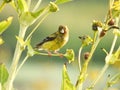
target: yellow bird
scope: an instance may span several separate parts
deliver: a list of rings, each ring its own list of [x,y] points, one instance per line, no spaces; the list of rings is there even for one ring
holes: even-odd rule
[[[69,30],[67,26],[60,25],[57,32],[54,33],[44,39],[43,40],[43,41],[36,45],[36,49],[39,50],[44,50],[48,52],[48,53],[52,51],[52,52],[56,52],[59,51],[60,47],[61,48],[68,42],[69,38]]]

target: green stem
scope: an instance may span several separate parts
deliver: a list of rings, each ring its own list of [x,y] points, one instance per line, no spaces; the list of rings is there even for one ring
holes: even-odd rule
[[[80,73],[80,76],[77,82],[76,86],[77,90],[82,90],[83,81],[85,80],[81,80],[86,77],[86,73],[87,71],[88,65],[96,49],[96,48],[98,45],[101,39],[98,37],[95,43],[93,44],[91,49],[90,54],[87,60],[85,60],[85,63],[84,63]]]
[[[29,55],[27,55],[23,60],[19,66],[16,71],[16,74],[15,77],[19,71],[24,64],[27,60],[29,57]]]
[[[19,41],[17,41],[17,42],[14,55],[12,63],[10,69],[9,77],[8,80],[6,88],[7,87],[6,89],[8,90],[12,90],[13,86],[13,83],[15,78],[16,70],[20,57],[22,52],[21,47],[19,43]],[[20,28],[19,37],[24,38],[27,28],[27,26],[21,25],[20,24]]]
[[[39,53],[41,52],[37,53],[39,52],[35,53],[39,55],[50,56],[60,56],[62,54],[56,53],[58,54],[53,54],[51,53],[50,55],[47,53]],[[64,57],[64,54],[63,55]]]
[[[89,88],[89,89],[93,89],[96,84],[100,79],[103,75],[109,66],[109,64],[105,64],[105,65],[97,78],[91,85]]]
[[[98,77],[97,78],[90,87],[90,88],[94,88],[95,84],[97,84],[97,83],[103,75],[109,66],[109,64],[110,63],[106,63],[103,68]],[[110,59],[109,56],[111,57],[111,53],[112,54],[117,40],[118,36],[115,34],[112,44],[109,54],[107,56],[109,60],[106,61],[109,62]],[[116,26],[118,26],[119,18],[116,18]],[[112,31],[117,30],[119,29],[115,29]]]
[[[39,0],[33,10],[33,12],[37,10],[39,7],[41,3],[41,0]]]
[[[25,41],[28,41],[32,35],[35,31],[40,25],[44,20],[50,13],[48,12],[40,21],[36,26],[30,33],[27,37]]]
[[[81,59],[80,61],[81,57],[81,52],[83,48],[83,44],[79,49],[78,60],[78,65],[80,73],[81,71]]]

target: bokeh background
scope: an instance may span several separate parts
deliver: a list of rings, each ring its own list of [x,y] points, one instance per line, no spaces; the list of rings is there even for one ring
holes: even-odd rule
[[[77,60],[78,51],[81,44],[81,42],[78,38],[78,36],[87,35],[93,36],[93,32],[91,28],[92,21],[95,20],[99,20],[103,22],[104,22],[105,15],[107,14],[109,0],[72,0],[74,1],[59,6],[60,10],[59,12],[55,13],[53,13],[46,18],[33,35],[32,38],[32,45],[33,47],[39,42],[43,40],[43,38],[56,31],[57,30],[59,25],[67,25],[70,31],[70,37],[69,41],[60,51],[60,52],[65,53],[66,49],[70,49],[72,48],[75,52],[76,57],[75,62],[69,65],[68,66],[68,72],[70,76],[72,82],[75,84],[76,81],[79,73],[78,69]],[[62,79],[62,69],[63,65],[66,61],[66,58],[54,57],[43,56],[35,55],[27,60],[27,61],[18,74],[16,79],[14,83],[14,87],[18,90],[60,90]],[[17,15],[13,8],[9,5],[6,5],[6,6],[0,14],[0,20],[4,20],[5,19],[9,16],[13,16],[14,18],[12,23],[10,27],[4,32],[2,36],[5,42],[4,44],[0,46],[0,62],[2,62],[6,63],[8,67],[10,66],[11,62],[14,52],[16,41],[15,36],[18,35],[19,27],[19,23],[17,19]],[[110,48],[113,38],[112,31],[109,31],[108,33],[101,42],[98,46],[97,50],[96,50],[91,62],[89,66],[89,75],[87,80],[85,83],[84,87],[88,86],[97,76],[104,64],[105,53],[101,50],[101,48],[105,48],[108,52]],[[103,90],[105,84],[107,80],[107,75],[110,74],[112,75],[117,72],[120,71],[120,63],[117,63],[117,64],[110,67],[103,78],[97,86],[95,90]],[[43,7],[47,5],[50,1],[51,0],[42,0],[41,7]],[[120,90],[120,86],[115,85],[110,89],[108,90]],[[90,50],[90,46],[87,46],[82,52],[82,53],[86,52]],[[115,50],[116,50],[120,44],[120,39],[119,37],[115,48]],[[27,34],[31,31],[34,26],[34,25],[28,29]],[[35,5],[37,0],[32,1],[32,7]],[[23,53],[21,60],[22,60],[26,53]]]

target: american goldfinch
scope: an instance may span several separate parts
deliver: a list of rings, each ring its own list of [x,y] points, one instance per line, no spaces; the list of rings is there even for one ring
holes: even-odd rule
[[[67,26],[60,25],[57,32],[54,33],[44,39],[43,40],[43,41],[36,45],[36,49],[39,50],[44,50],[48,52],[52,52],[50,51],[55,52],[59,51],[59,49],[63,47],[68,41],[69,37],[69,31],[67,27]]]

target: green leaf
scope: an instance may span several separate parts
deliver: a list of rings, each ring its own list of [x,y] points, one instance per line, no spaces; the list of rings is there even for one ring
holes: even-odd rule
[[[20,23],[26,26],[28,26],[32,24],[33,24],[36,19],[37,18],[33,16],[33,13],[29,12],[23,12],[20,17]]]
[[[67,70],[66,65],[63,66],[62,79],[63,77],[62,81],[62,85],[61,90],[76,90],[75,86],[71,83],[69,76],[67,72]]]
[[[120,46],[115,53],[110,55],[107,55],[105,59],[106,63],[110,64],[114,64],[115,62],[120,61]]]
[[[53,2],[50,2],[49,6],[50,10],[49,8],[50,12],[54,12],[59,11],[59,9],[57,5]]]
[[[12,1],[13,0],[4,0],[5,3],[8,3]]]
[[[0,24],[0,35],[6,30],[11,23],[13,18],[12,17],[8,17],[7,20],[1,21]]]
[[[28,7],[26,1],[27,0],[15,0],[15,5],[17,8],[17,10],[19,13],[20,14],[24,12],[28,12]]]
[[[0,45],[4,43],[3,39],[2,38],[1,36],[0,38]]]
[[[74,53],[73,49],[67,49],[65,54],[63,55],[68,59],[69,63],[73,62],[75,57],[75,53]]]
[[[27,52],[29,56],[33,56],[35,53],[36,55],[36,53],[32,47],[30,43],[31,43],[31,39],[29,39],[27,45],[28,52],[27,50]]]
[[[23,12],[20,17],[20,23],[24,25],[29,26],[33,24],[37,19],[38,18],[44,14],[46,14],[44,13],[49,11],[47,7],[42,9],[41,9],[36,12]]]
[[[55,3],[57,4],[61,4],[66,3],[71,1],[73,0],[56,0]]]
[[[17,41],[18,40],[21,47],[21,50],[24,50],[26,45],[28,44],[23,40],[24,39],[18,36],[16,36]]]
[[[107,83],[107,87],[110,87],[115,84],[119,82],[120,80],[120,73],[116,73],[118,74],[113,75]]]
[[[9,74],[7,70],[5,65],[4,64],[0,64],[0,82],[2,86],[3,86],[6,81],[7,81]]]

